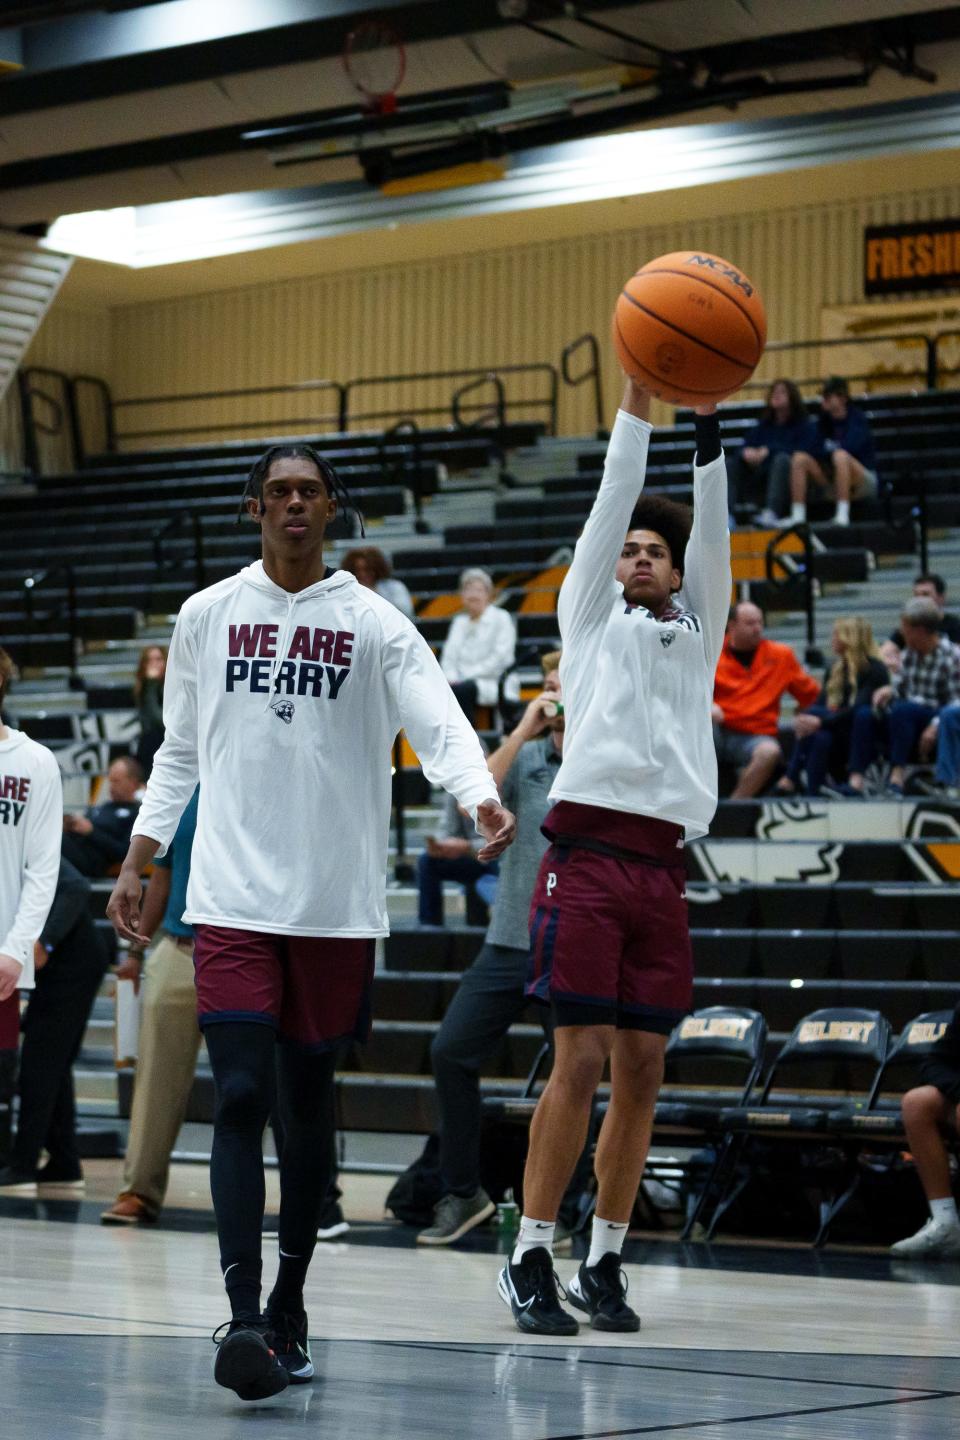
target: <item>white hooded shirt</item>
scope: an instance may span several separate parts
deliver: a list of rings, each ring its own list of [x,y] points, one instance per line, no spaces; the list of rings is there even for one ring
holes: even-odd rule
[[[443,786],[475,817],[478,804],[499,799],[476,735],[466,721],[427,643],[394,606],[341,570],[295,594],[275,585],[259,560],[234,576],[190,597],[181,610],[170,647],[164,693],[164,735],[133,832],[160,841],[162,856],[198,781],[201,789],[184,921],[277,934],[369,938],[387,935],[386,877],[391,795],[391,747],[399,728],[404,728],[429,780]]]
[[[62,783],[57,761],[50,751],[21,732],[8,728],[6,739],[0,740],[0,953],[19,961],[23,967],[17,988],[34,988],[34,943],[39,937],[54,898],[59,870],[63,814]]]

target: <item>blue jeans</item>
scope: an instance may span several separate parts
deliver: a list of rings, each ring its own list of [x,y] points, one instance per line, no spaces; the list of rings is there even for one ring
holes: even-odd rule
[[[841,779],[846,773],[847,752],[850,740],[852,716],[847,712],[839,716],[824,706],[809,706],[803,713],[814,715],[822,720],[833,717],[832,725],[822,725],[818,731],[796,742],[785,774],[795,785],[799,784],[801,773],[806,773],[805,795],[818,796],[829,773]]]
[[[442,885],[445,879],[463,884],[466,890],[468,922],[487,924],[485,916],[481,918],[477,907],[484,908],[482,900],[478,901],[474,893],[475,883],[483,877],[497,873],[497,864],[482,864],[471,855],[453,859],[433,857],[424,852],[418,860],[418,879],[419,895],[418,912],[419,924],[443,926],[444,920]]]
[[[882,745],[887,748],[892,767],[906,766],[913,758],[920,735],[937,713],[937,707],[912,701],[897,701],[877,714],[870,705],[857,707],[854,713],[850,752],[849,773],[862,774],[877,757]]]
[[[936,780],[944,785],[955,786],[960,782],[960,726],[960,704],[954,704],[945,707],[940,713],[940,722],[937,745]]]

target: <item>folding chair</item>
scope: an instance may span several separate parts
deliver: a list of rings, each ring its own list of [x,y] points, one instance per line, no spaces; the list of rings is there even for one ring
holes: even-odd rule
[[[728,1099],[728,1093],[718,1088],[704,1088],[726,1073],[739,1083],[739,1103],[745,1103],[762,1071],[767,1035],[767,1023],[758,1011],[742,1007],[714,1006],[701,1009],[683,1019],[670,1035],[665,1052],[666,1085],[654,1113],[654,1142],[686,1145],[702,1143],[716,1132],[720,1114]],[[685,1240],[699,1217],[706,1193],[704,1186],[680,1234]],[[657,1162],[648,1162],[644,1178],[657,1178]]]
[[[815,1011],[800,1020],[771,1065],[756,1100],[722,1110],[718,1125],[725,1138],[709,1188],[717,1187],[718,1195],[705,1235],[710,1239],[722,1217],[741,1194],[751,1178],[750,1145],[762,1136],[764,1141],[793,1147],[803,1142],[825,1143],[831,1138],[827,1118],[834,1108],[823,1081],[825,1071],[833,1085],[839,1068],[847,1094],[859,1096],[866,1110],[873,1106],[889,1050],[890,1024],[878,1010],[831,1007]],[[822,1244],[833,1220],[852,1194],[848,1183],[843,1192],[824,1199],[820,1204],[819,1227],[813,1244]],[[820,1091],[791,1092],[783,1089],[783,1071],[809,1068],[808,1072],[819,1066]],[[866,1082],[856,1088],[850,1083],[852,1070],[860,1071]]]

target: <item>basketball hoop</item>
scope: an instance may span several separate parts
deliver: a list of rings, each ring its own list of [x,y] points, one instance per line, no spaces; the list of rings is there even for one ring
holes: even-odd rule
[[[345,42],[342,59],[345,71],[354,87],[363,96],[365,108],[375,114],[388,115],[395,113],[397,104],[396,93],[404,77],[406,66],[406,56],[403,44],[397,32],[383,21],[374,19],[362,23],[349,33]]]

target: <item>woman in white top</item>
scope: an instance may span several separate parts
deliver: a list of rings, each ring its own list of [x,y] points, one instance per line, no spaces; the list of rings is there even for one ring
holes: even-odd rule
[[[454,617],[441,653],[441,666],[461,707],[473,723],[476,705],[492,706],[498,702],[500,677],[515,663],[516,633],[513,619],[507,612],[491,605],[495,585],[489,573],[479,567],[464,570],[460,578],[460,589],[463,611]]]

